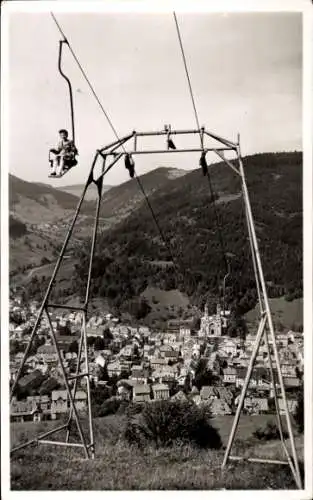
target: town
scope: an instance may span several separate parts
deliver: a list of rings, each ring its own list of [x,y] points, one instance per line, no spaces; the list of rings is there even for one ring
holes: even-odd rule
[[[103,416],[121,403],[134,402],[141,403],[161,399],[193,400],[196,405],[206,405],[213,416],[234,414],[253,348],[256,333],[248,332],[244,339],[227,335],[230,313],[217,302],[215,314],[210,315],[206,305],[199,327],[195,329],[193,320],[168,320],[166,331],[154,331],[146,326],[133,326],[123,323],[109,312],[90,316],[86,329],[87,336],[89,369],[92,392],[97,394],[97,411],[93,410],[93,416]],[[12,422],[37,421],[59,418],[70,410],[70,403],[54,346],[50,337],[48,321],[43,317],[32,346],[16,391],[11,403],[10,416]],[[275,334],[290,412],[295,412],[297,401],[297,392],[302,384],[303,370],[303,333],[285,329]],[[10,385],[15,381],[40,305],[35,300],[25,305],[17,295],[10,299]],[[273,385],[271,381],[268,350],[263,340],[258,353],[244,404],[244,412],[253,415],[263,413],[275,413]],[[57,339],[65,369],[69,375],[75,374],[81,323],[80,313],[64,312],[49,315],[57,334]],[[75,398],[77,409],[83,412],[87,407],[86,378],[82,378],[78,383]],[[281,414],[285,411],[283,400],[280,396],[278,401]],[[276,370],[275,360],[271,356],[275,376]],[[271,353],[271,339],[269,345]]]

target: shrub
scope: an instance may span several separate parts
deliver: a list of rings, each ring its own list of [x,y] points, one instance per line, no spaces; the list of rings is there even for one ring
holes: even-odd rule
[[[108,415],[115,414],[116,414],[119,409],[121,402],[121,400],[113,396],[109,399],[105,400],[102,404],[96,403],[93,407],[93,416],[94,418],[99,417],[104,417]]]
[[[257,429],[253,432],[253,436],[260,440],[273,440],[280,439],[280,435],[278,427],[276,423],[271,422],[267,422],[267,424],[263,427],[261,427]],[[288,438],[288,432],[286,432],[283,428],[283,436],[284,438]]]
[[[176,442],[191,443],[202,448],[211,448],[218,449],[222,445],[220,437],[216,429],[212,427],[207,410],[197,407],[193,402],[165,401],[154,401],[144,405],[141,413],[136,415],[131,415],[131,408],[128,413],[124,433],[125,439],[131,444],[135,444],[140,447],[152,443],[157,447],[171,446]]]

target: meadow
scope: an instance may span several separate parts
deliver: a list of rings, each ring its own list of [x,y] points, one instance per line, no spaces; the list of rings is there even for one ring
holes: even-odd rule
[[[176,445],[166,448],[157,449],[151,446],[139,449],[126,443],[120,434],[123,424],[124,416],[114,415],[95,420],[96,459],[86,461],[81,450],[45,445],[36,445],[17,452],[12,456],[11,467],[11,490],[195,490],[244,489],[296,489],[290,470],[287,466],[242,462],[229,462],[224,470],[220,470],[225,450],[202,450],[190,445]],[[284,459],[283,452],[279,441],[270,441],[263,444],[255,440],[252,435],[253,431],[275,417],[266,415],[252,416],[243,415],[240,420],[233,451],[237,454],[248,456]],[[51,422],[43,422],[36,424],[30,422],[21,424],[11,424],[11,434],[12,446],[57,425]],[[212,417],[212,425],[219,430],[225,448],[233,417]],[[303,437],[296,434],[295,438],[300,464],[303,464]]]

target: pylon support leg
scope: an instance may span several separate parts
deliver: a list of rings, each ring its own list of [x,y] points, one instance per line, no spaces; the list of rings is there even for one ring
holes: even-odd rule
[[[228,458],[230,459],[228,460],[241,461],[245,461],[255,463],[265,463],[270,464],[285,465],[289,465],[289,463],[288,461],[284,461],[272,459],[258,458],[243,457],[237,456],[231,456],[231,454]]]
[[[253,351],[249,364],[243,388],[241,393],[232,427],[227,446],[222,464],[222,468],[224,468],[227,462],[231,449],[237,428],[239,421],[240,415],[243,407],[244,401],[251,376],[254,363],[259,347],[264,330],[265,325],[267,317],[264,314],[259,324],[258,330]]]
[[[245,397],[250,379],[254,363],[265,327],[267,323],[270,332],[273,348],[274,356],[277,368],[278,377],[286,413],[286,418],[292,453],[293,463],[284,441],[282,431],[281,418],[278,405],[275,380],[272,365],[271,354],[269,350],[269,359],[271,375],[273,383],[276,411],[279,429],[282,445],[287,457],[290,468],[298,488],[302,490],[302,480],[293,435],[284,384],[276,342],[273,324],[260,256],[248,191],[240,151],[239,138],[238,144],[236,148],[240,174],[242,182],[242,189],[246,215],[254,269],[260,306],[261,318],[252,355],[250,361],[249,366],[230,434],[222,466],[224,468],[228,460],[236,431]],[[265,334],[267,346],[268,344],[267,331]]]
[[[273,367],[271,354],[268,339],[267,329],[265,326],[265,334],[264,336],[269,359],[269,363],[270,375],[272,381],[274,394],[274,398],[276,414],[276,418],[283,450],[287,458],[288,463],[293,474],[296,479],[297,473],[295,469],[289,452],[286,445],[283,433],[283,429],[281,416],[279,407],[276,384]],[[248,213],[246,203],[244,208],[248,230],[250,244],[252,257],[253,269],[254,271],[258,297],[261,316],[264,312],[264,308],[263,299],[261,291],[260,279],[257,265],[255,251],[253,243],[251,222]]]
[[[82,430],[81,425],[73,396],[67,377],[59,348],[54,332],[50,317],[48,312],[46,310],[47,319],[48,317],[49,326],[53,342],[55,348],[57,353],[60,366],[64,380],[70,402],[75,418],[79,434],[84,447],[86,458],[89,458],[89,455],[85,438]]]
[[[74,395],[69,384],[71,377],[66,373],[62,358],[49,313],[50,304],[48,302],[56,277],[65,254],[66,249],[70,239],[84,200],[87,190],[93,179],[93,173],[97,160],[101,156],[97,152],[92,163],[88,177],[71,223],[67,233],[43,300],[34,325],[29,342],[25,351],[21,365],[11,391],[11,401],[28,357],[33,340],[36,334],[45,311],[48,322],[49,329],[54,347],[56,352],[59,365],[63,376],[66,389],[70,403],[70,417],[66,424],[49,431],[12,449],[11,453],[33,444],[43,443],[48,444],[60,444],[73,446],[77,444],[68,442],[71,419],[74,416],[77,426],[81,442],[80,447],[84,449],[86,458],[94,457],[94,443],[92,423],[90,387],[86,328],[86,312],[88,305],[91,272],[98,222],[102,188],[105,162],[103,165],[101,179],[97,181],[98,190],[100,199],[96,211],[93,238],[93,247],[89,270],[89,274],[87,286],[88,293],[83,307],[74,307],[73,310],[80,311],[83,315],[83,322],[81,331],[80,354],[84,347],[86,360],[86,368],[83,375],[87,378],[87,391],[89,418],[89,427],[91,443],[87,443],[81,425],[75,401],[75,397],[77,386],[77,381],[80,374],[79,372],[81,353],[78,357],[78,363],[74,385]],[[66,442],[62,442],[43,439],[62,429],[67,429]],[[51,304],[52,308],[62,307],[64,309],[71,309],[71,307],[57,304]],[[120,154],[108,167],[107,171],[112,167],[121,156]]]
[[[35,438],[15,447],[11,450],[11,454],[17,451],[29,446],[33,444],[38,444],[38,442],[39,440],[55,433],[66,428],[67,426],[67,424],[63,424],[63,425],[44,433],[40,435]]]

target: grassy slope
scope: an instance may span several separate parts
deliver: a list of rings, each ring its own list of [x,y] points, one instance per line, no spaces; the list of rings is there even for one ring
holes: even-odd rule
[[[95,461],[85,461],[82,457],[82,453],[73,449],[55,448],[47,446],[28,448],[13,455],[11,470],[12,490],[29,490],[66,489],[99,490],[190,489],[293,489],[294,485],[289,468],[282,466],[237,463],[232,461],[222,473],[221,467],[224,451],[199,450],[189,446],[175,446],[171,448],[155,450],[151,447],[140,451],[129,446],[118,437],[124,417],[111,416],[95,420],[95,432],[97,447],[97,453]],[[268,416],[242,416],[238,430],[238,439],[248,439],[253,430],[264,423]],[[279,443],[271,442],[264,445],[253,445],[250,449],[250,456],[282,457]],[[38,433],[38,426],[30,424],[13,424],[12,429],[13,443],[34,434],[34,428]],[[224,445],[226,443],[233,417],[219,417],[212,420],[214,425],[219,428]],[[301,457],[303,447],[302,437],[296,436],[297,446]],[[51,422],[39,424],[40,432],[51,426]]]
[[[270,306],[274,323],[280,323],[286,327],[286,328],[291,329],[297,325],[303,324],[303,300],[302,298],[291,301],[286,301],[283,296],[280,298],[275,298],[269,299]],[[258,312],[258,307],[257,307],[250,311],[245,315],[246,319],[248,328],[255,327],[258,322],[259,315]]]

